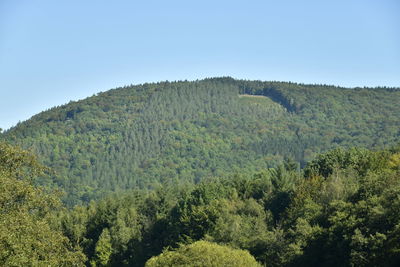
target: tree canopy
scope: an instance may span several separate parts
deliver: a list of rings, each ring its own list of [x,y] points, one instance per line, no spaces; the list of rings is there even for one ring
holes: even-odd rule
[[[198,241],[192,244],[183,246],[174,251],[168,251],[164,252],[158,256],[152,258],[146,263],[146,267],[171,267],[175,266],[200,267],[221,267],[225,266],[240,267],[246,266],[251,267],[260,267],[261,265],[246,251],[231,248],[204,241]]]
[[[189,186],[185,185],[164,186],[154,190],[131,190],[111,196],[97,202],[92,202],[87,206],[78,206],[67,212],[60,214],[62,229],[72,242],[82,247],[89,260],[95,262],[102,259],[111,266],[143,266],[150,258],[162,254],[147,264],[169,264],[171,258],[184,260],[186,256],[181,256],[180,251],[190,254],[190,244],[202,241],[248,251],[259,263],[272,266],[397,266],[400,262],[399,224],[400,194],[400,149],[395,147],[387,150],[372,151],[364,149],[333,150],[319,156],[300,171],[290,160],[275,168],[263,170],[252,175],[239,174],[228,177],[207,179],[198,184]],[[209,248],[209,243],[199,243]]]
[[[235,80],[228,77],[190,82],[168,82],[122,87],[43,112],[1,134],[0,153],[0,265],[9,266],[170,266],[179,264],[189,266],[240,266],[400,266],[400,148],[399,144],[400,92],[397,88],[358,88],[350,89],[320,85]]]
[[[33,178],[37,175],[41,174],[45,168],[40,165],[30,153],[0,142],[0,261],[0,265],[5,266],[83,266],[85,256],[78,250],[72,247],[69,241],[60,231],[53,227],[51,223],[54,210],[60,208],[61,203],[57,197],[42,188],[35,187],[33,183]]]
[[[195,183],[212,176],[228,176],[239,172],[248,174],[279,165],[285,158],[290,157],[303,166],[318,154],[339,147],[349,148],[353,146],[378,149],[399,143],[400,90],[395,88],[356,88],[352,89],[323,85],[308,85],[292,83],[236,80],[226,77],[189,82],[185,81],[165,82],[128,86],[107,91],[77,102],[72,102],[41,113],[3,133],[1,138],[35,152],[43,163],[54,170],[53,180],[40,181],[50,186],[61,188],[67,193],[63,199],[69,206],[101,198],[110,192],[134,188],[152,188],[160,184]]]

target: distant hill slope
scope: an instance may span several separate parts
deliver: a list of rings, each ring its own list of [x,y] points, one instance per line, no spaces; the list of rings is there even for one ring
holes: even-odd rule
[[[234,173],[238,170],[250,172],[275,165],[287,156],[302,162],[312,159],[314,155],[337,146],[359,146],[371,148],[392,145],[400,141],[400,90],[395,88],[362,88],[350,89],[319,85],[306,85],[291,83],[235,80],[228,77],[189,82],[185,81],[145,84],[114,89],[83,100],[56,107],[41,113],[3,133],[1,138],[33,150],[44,163],[55,170],[54,182],[68,193],[65,200],[70,205],[96,198],[108,192],[137,187],[146,187],[161,183],[192,183],[209,176],[222,176]]]

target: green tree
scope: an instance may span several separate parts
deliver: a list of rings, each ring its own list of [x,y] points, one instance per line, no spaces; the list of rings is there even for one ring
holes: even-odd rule
[[[95,251],[95,257],[93,261],[91,261],[91,265],[94,266],[99,266],[101,267],[110,266],[110,258],[112,254],[112,249],[110,232],[109,232],[108,228],[104,228],[96,244]]]
[[[146,267],[153,267],[184,266],[188,267],[192,266],[201,267],[223,267],[227,266],[238,267],[257,267],[261,266],[247,251],[228,247],[205,241],[198,241],[192,244],[183,246],[174,251],[166,251],[158,256],[152,258],[146,263]]]
[[[53,211],[59,210],[61,206],[59,199],[53,194],[33,184],[35,175],[42,174],[44,169],[35,159],[31,154],[18,148],[0,142],[0,266],[82,266],[85,258],[81,252],[72,247],[68,239],[51,223],[54,219],[53,215]]]

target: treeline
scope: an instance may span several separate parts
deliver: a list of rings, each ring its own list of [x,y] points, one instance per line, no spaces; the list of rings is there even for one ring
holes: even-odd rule
[[[303,166],[317,154],[339,146],[346,147],[358,146],[372,148],[384,148],[399,142],[400,91],[394,88],[367,88],[349,89],[320,85],[307,85],[291,83],[234,80],[230,78],[217,78],[191,82],[167,82],[129,86],[112,90],[75,102],[43,112],[1,134],[0,138],[34,152],[43,164],[52,168],[54,172],[52,180],[42,179],[39,184],[64,190],[66,194],[62,201],[70,206],[89,202],[93,199],[98,199],[110,193],[133,188],[150,189],[167,184],[192,184],[213,176],[231,176],[238,172],[250,174],[263,169],[277,166],[287,157],[293,158]]]
[[[135,190],[110,196],[102,200],[68,210],[59,207],[56,200],[48,201],[48,195],[40,188],[34,189],[29,183],[41,168],[26,152],[4,145],[0,149],[1,180],[0,211],[3,216],[0,222],[0,264],[5,266],[28,261],[58,265],[117,266],[153,266],[191,266],[203,261],[204,265],[217,258],[219,266],[226,266],[232,258],[244,263],[240,266],[398,266],[400,262],[400,146],[381,151],[372,151],[364,149],[338,149],[319,155],[302,169],[294,161],[288,160],[275,168],[263,170],[253,175],[239,174],[229,177],[206,179],[198,184],[159,187],[153,190]]]

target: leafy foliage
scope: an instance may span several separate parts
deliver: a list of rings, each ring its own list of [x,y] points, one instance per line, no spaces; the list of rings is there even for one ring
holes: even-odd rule
[[[156,191],[136,190],[113,196],[85,207],[76,206],[73,210],[59,215],[65,235],[82,247],[91,262],[98,259],[99,248],[105,231],[109,233],[108,257],[110,266],[143,266],[152,256],[161,255],[149,261],[148,265],[155,264],[191,264],[202,255],[190,252],[190,246],[200,240],[249,251],[259,263],[272,266],[397,266],[400,262],[399,226],[400,222],[400,162],[396,160],[400,149],[394,148],[376,152],[363,149],[335,150],[319,156],[301,171],[290,161],[273,169],[268,169],[251,176],[239,175],[231,177],[207,179],[196,185],[163,187]],[[336,165],[343,159],[343,155],[352,155],[350,164]],[[331,174],[315,172],[308,176],[308,169],[318,170],[333,169]],[[207,243],[200,243],[207,247]]]
[[[218,267],[227,266],[237,267],[244,266],[255,267],[260,266],[248,252],[219,245],[204,241],[198,241],[190,245],[183,246],[175,251],[167,251],[156,257],[151,258],[146,264],[147,267],[182,266],[192,266],[203,267],[214,266]]]
[[[134,188],[154,188],[161,184],[191,184],[213,176],[229,176],[240,172],[248,175],[266,168],[278,166],[284,158],[290,157],[303,166],[317,154],[340,146],[348,148],[352,146],[382,148],[399,142],[400,90],[393,88],[360,88],[350,89],[321,85],[307,85],[291,83],[234,80],[230,78],[215,78],[191,82],[167,82],[129,86],[108,91],[77,102],[73,102],[41,113],[3,133],[0,138],[34,151],[39,157],[40,161],[54,170],[53,180],[38,181],[44,185],[62,188],[67,193],[63,200],[70,206],[80,203],[89,203],[91,199],[97,199],[111,192]]]
[[[1,188],[0,193],[0,262],[6,266],[39,265],[62,266],[82,266],[86,255],[86,266],[180,266],[226,266],[235,263],[239,266],[256,266],[263,264],[270,266],[397,266],[400,262],[400,162],[398,158],[400,146],[378,152],[364,149],[337,149],[318,156],[301,171],[293,161],[288,160],[275,168],[264,170],[254,175],[243,174],[227,177],[207,179],[198,184],[187,185],[183,184],[160,187],[152,190],[136,189],[113,195],[85,206],[77,206],[71,210],[62,209],[56,196],[47,189],[33,185],[35,175],[41,175],[45,169],[27,152],[5,144],[0,144],[0,157]],[[79,251],[80,246],[85,256]]]
[[[47,192],[42,188],[36,188],[33,184],[33,179],[35,175],[41,174],[44,169],[35,159],[32,155],[27,152],[0,142],[0,265],[5,266],[82,266],[85,258],[83,254],[71,246],[68,239],[58,230],[52,224],[53,212],[60,208],[61,203],[56,196]]]
[[[262,264],[269,266],[400,266],[400,145],[392,146],[399,141],[400,90],[393,88],[362,88],[348,89],[329,86],[257,81],[238,81],[227,77],[191,82],[168,82],[120,88],[43,112],[3,133],[0,138],[33,150],[41,162],[53,170],[43,167],[30,152],[0,143],[0,265],[11,266],[41,265],[60,266],[139,266],[183,265],[200,264],[231,265],[231,259],[248,266]],[[53,188],[60,188],[66,192],[63,202],[72,209],[64,209]]]

